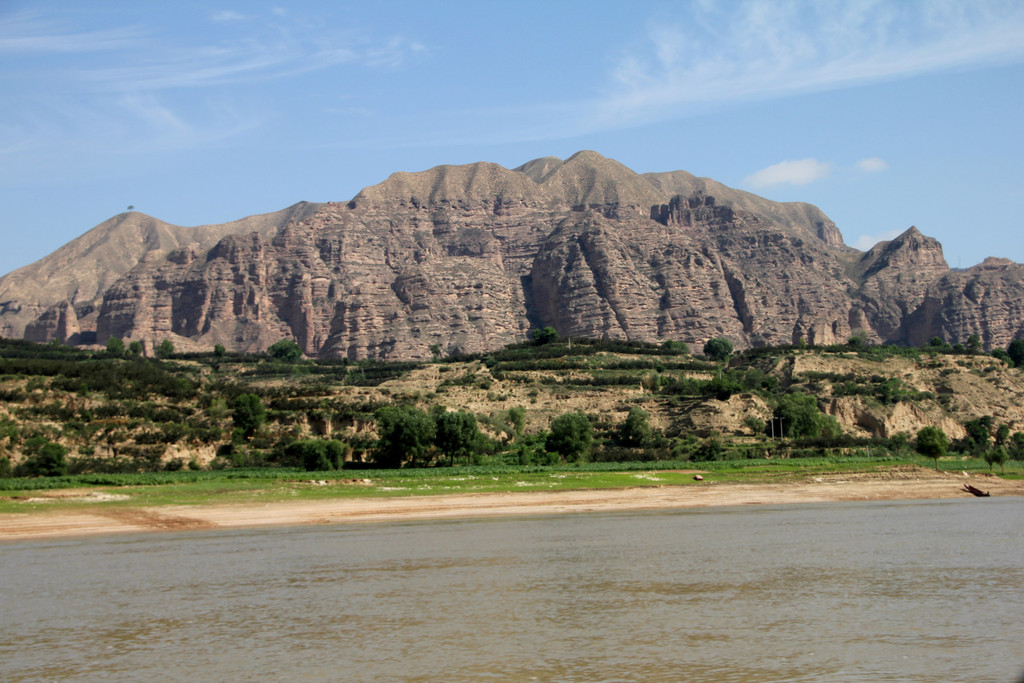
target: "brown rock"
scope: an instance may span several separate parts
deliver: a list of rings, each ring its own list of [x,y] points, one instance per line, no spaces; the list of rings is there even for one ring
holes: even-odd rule
[[[510,170],[491,163],[439,167],[420,173],[397,173],[344,204],[300,204],[284,211],[217,226],[181,229],[137,213],[121,214],[40,261],[0,279],[0,333],[74,343],[104,343],[111,335],[152,345],[167,337],[181,350],[206,350],[217,344],[240,350],[262,350],[281,338],[294,338],[309,356],[427,359],[435,343],[446,353],[484,351],[526,338],[532,327],[552,325],[563,335],[649,340],[676,339],[700,348],[710,337],[729,336],[737,347],[805,342],[830,345],[862,331],[870,341],[922,343],[937,334],[956,342],[978,333],[989,347],[1024,335],[1024,266],[995,259],[964,272],[950,272],[937,242],[914,229],[863,254],[845,246],[835,225],[815,206],[772,202],[681,171],[640,175],[594,152],[580,152],[564,161],[549,156]]]

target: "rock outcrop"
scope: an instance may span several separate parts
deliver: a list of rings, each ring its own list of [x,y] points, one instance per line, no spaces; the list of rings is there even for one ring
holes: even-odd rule
[[[938,334],[953,342],[978,333],[987,345],[1003,345],[1024,332],[1024,266],[993,259],[965,272],[950,272],[938,243],[913,229],[864,253],[845,246],[837,228],[816,206],[772,202],[681,171],[640,175],[593,152],[580,152],[567,160],[545,157],[511,170],[491,163],[439,167],[420,173],[397,173],[345,203],[299,204],[284,211],[217,226],[180,229],[135,212],[116,217],[35,264],[0,278],[0,330],[4,335],[76,343],[103,343],[110,337],[156,343],[167,337],[180,349],[205,350],[218,343],[239,350],[261,350],[283,337],[295,339],[309,356],[400,359],[428,358],[435,343],[446,353],[483,351],[526,338],[532,328],[551,325],[564,335],[650,340],[678,339],[699,348],[709,337],[729,336],[738,347],[797,342],[827,345],[858,333],[875,342],[921,343]]]

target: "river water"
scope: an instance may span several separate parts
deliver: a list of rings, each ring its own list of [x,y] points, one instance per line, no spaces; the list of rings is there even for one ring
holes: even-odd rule
[[[0,544],[0,681],[730,681],[1017,681],[1024,669],[1024,498],[753,507],[403,523],[315,526],[238,531],[141,534]]]

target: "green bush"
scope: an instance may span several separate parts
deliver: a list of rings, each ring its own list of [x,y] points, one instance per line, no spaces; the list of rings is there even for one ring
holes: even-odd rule
[[[709,462],[723,459],[725,451],[724,447],[721,442],[717,437],[709,437],[694,451],[691,457],[694,462]]]
[[[19,465],[17,476],[42,476],[47,477],[62,476],[68,474],[67,450],[64,446],[51,442],[42,443],[36,452]]]
[[[830,416],[824,415],[818,410],[817,401],[814,395],[803,393],[784,394],[780,399],[774,413],[774,420],[779,421],[781,434],[789,438],[804,437],[833,436],[839,432],[838,423]]]
[[[411,406],[385,406],[376,412],[379,439],[375,454],[375,462],[384,467],[399,467],[408,459],[413,463],[424,458],[433,442],[435,428],[433,419],[423,411]]]
[[[434,443],[442,453],[448,456],[452,465],[456,457],[464,458],[473,455],[480,436],[475,415],[467,411],[461,411],[455,412],[448,411],[438,414],[434,419]]]
[[[311,439],[291,443],[284,449],[289,464],[299,464],[307,471],[325,471],[341,469],[344,462],[346,447],[342,442],[335,440]]]
[[[728,338],[722,337],[718,337],[710,340],[704,345],[703,350],[704,355],[709,358],[716,361],[726,361],[732,353],[733,349],[733,344]]]
[[[915,444],[916,450],[927,457],[932,458],[935,462],[937,470],[938,468],[937,462],[939,458],[944,455],[949,446],[949,442],[948,438],[942,430],[934,426],[928,426],[923,428],[918,432]]]
[[[234,400],[234,411],[233,418],[236,429],[243,438],[250,439],[266,420],[266,411],[259,396],[249,393],[243,393]]]
[[[582,460],[588,451],[593,441],[593,428],[587,416],[580,412],[564,413],[552,420],[546,442],[546,449],[561,456],[567,461],[572,462]]]
[[[293,363],[301,360],[303,354],[301,349],[295,341],[290,339],[283,339],[269,346],[267,353],[273,358],[279,361],[287,363]]]
[[[627,445],[637,447],[642,447],[649,443],[653,435],[653,431],[649,423],[649,414],[640,408],[635,406],[630,409],[626,419],[620,427],[619,432],[619,437],[622,442]]]

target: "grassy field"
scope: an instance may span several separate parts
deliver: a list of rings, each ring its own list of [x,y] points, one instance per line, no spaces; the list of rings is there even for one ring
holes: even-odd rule
[[[468,467],[389,470],[351,470],[320,472],[272,469],[234,470],[219,472],[176,472],[129,475],[94,475],[28,480],[0,479],[0,513],[30,513],[48,510],[105,506],[148,506],[220,504],[349,498],[366,498],[529,491],[553,491],[661,486],[685,486],[698,484],[693,478],[698,466],[690,462],[670,463],[598,464],[552,467]],[[864,456],[778,460],[723,461],[701,464],[698,469],[705,482],[730,483],[777,483],[794,482],[825,474],[882,472],[888,469],[914,467],[933,469],[932,461],[913,456],[902,458]],[[940,469],[955,472],[988,473],[988,465],[980,459],[940,460]],[[1024,479],[1024,463],[1012,461],[1000,476],[1009,479]]]

